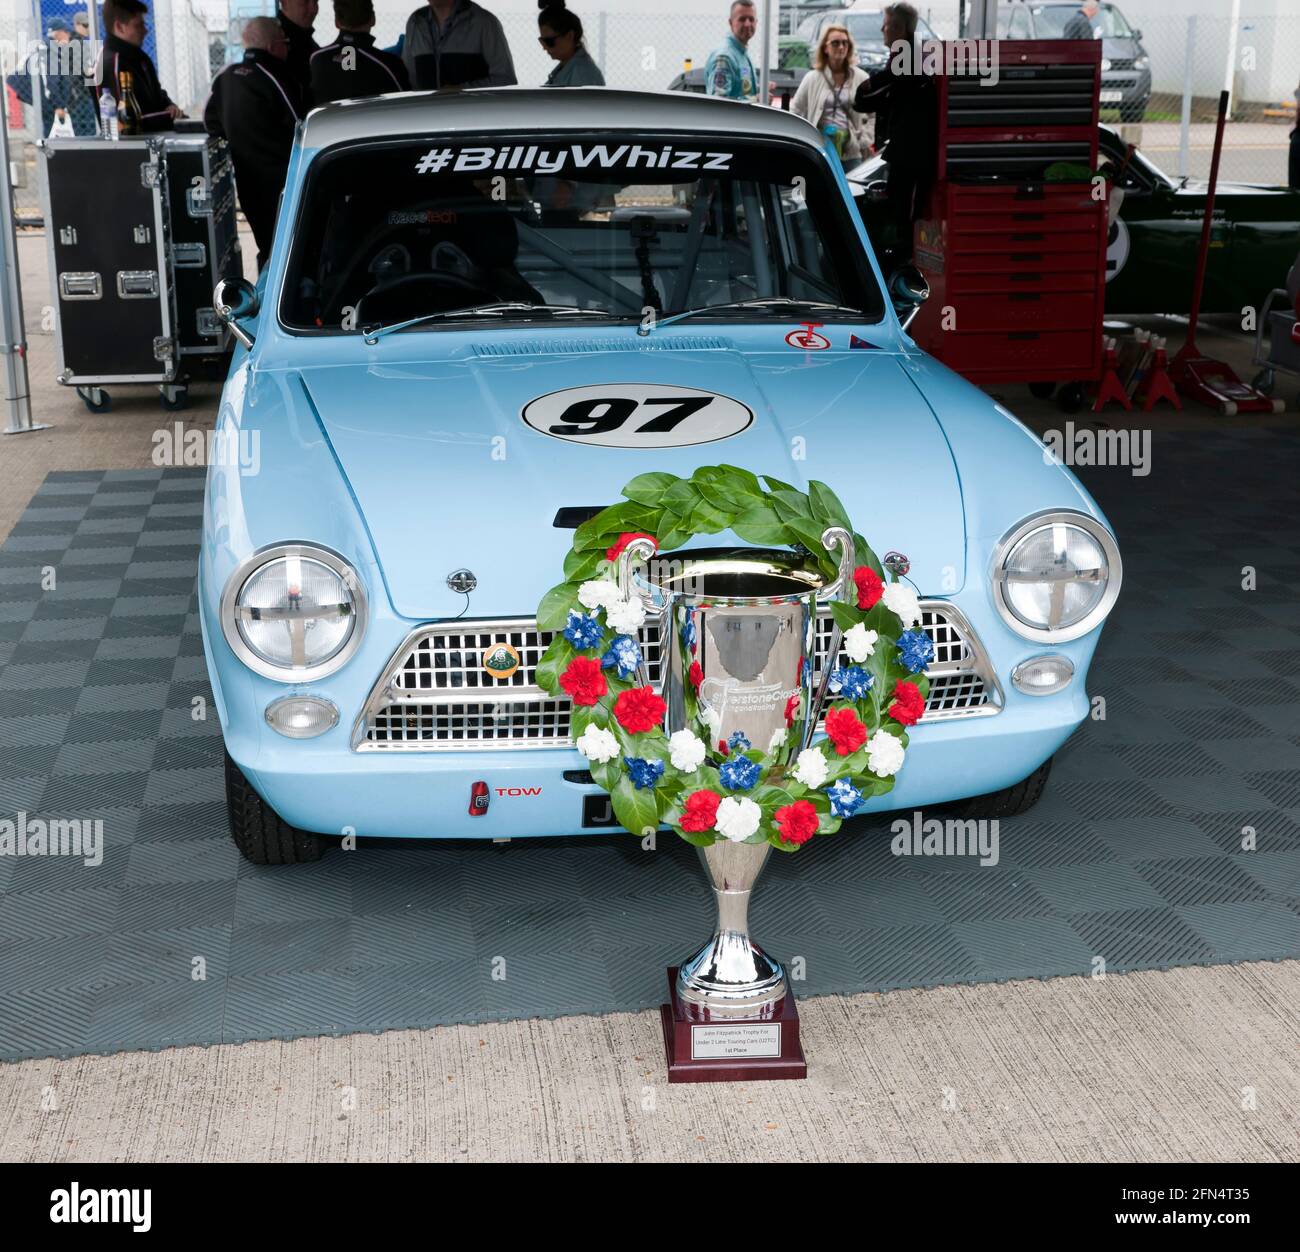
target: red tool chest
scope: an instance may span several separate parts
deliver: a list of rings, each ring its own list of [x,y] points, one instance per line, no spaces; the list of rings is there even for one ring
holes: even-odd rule
[[[1096,169],[1101,41],[1001,41],[997,46],[998,83],[987,85],[974,73],[950,72],[937,75],[939,136],[936,174],[925,214],[915,226],[914,258],[932,289],[910,332],[921,347],[967,378],[980,383],[1096,380],[1100,372],[1108,206],[1090,181],[1047,181],[1045,171],[1059,161]],[[963,58],[944,55],[948,70],[963,67]]]

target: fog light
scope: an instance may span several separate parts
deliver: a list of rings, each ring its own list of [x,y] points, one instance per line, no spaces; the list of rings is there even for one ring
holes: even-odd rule
[[[1012,672],[1012,684],[1022,693],[1035,696],[1053,695],[1068,685],[1073,675],[1074,669],[1072,662],[1066,657],[1058,655],[1047,655],[1033,658],[1018,665]]]
[[[308,696],[287,696],[276,700],[266,708],[265,715],[267,723],[280,734],[293,739],[307,739],[319,736],[334,727],[338,722],[338,708],[330,701],[320,698]]]

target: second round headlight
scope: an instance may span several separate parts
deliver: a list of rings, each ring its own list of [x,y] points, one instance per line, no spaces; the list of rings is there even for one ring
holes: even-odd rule
[[[342,666],[358,645],[364,628],[365,600],[353,569],[334,553],[305,545],[283,545],[258,553],[232,576],[223,603],[223,627],[233,650],[254,672],[283,681],[301,681],[322,677]]]
[[[995,597],[1003,618],[1017,632],[1029,638],[1062,642],[1085,635],[1106,617],[1118,593],[1121,573],[1118,549],[1108,530],[1084,514],[1048,514],[1026,520],[1002,541],[994,571]]]

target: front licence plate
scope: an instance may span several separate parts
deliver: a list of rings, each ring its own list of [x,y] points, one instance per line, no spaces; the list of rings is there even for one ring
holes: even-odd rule
[[[1102,90],[1099,95],[1099,99],[1101,103],[1118,103],[1122,101],[1123,96],[1123,92],[1119,90]]]
[[[583,796],[582,827],[586,829],[595,828],[616,828],[620,825],[614,814],[609,796],[604,794]]]

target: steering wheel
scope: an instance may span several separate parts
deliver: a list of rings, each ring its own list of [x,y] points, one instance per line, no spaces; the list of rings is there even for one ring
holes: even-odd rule
[[[471,294],[471,299],[447,305],[447,308],[459,307],[460,303],[486,303],[496,298],[496,292],[471,279],[444,270],[402,275],[390,281],[377,284],[364,294],[356,305],[355,317],[358,324],[376,320],[375,314],[370,313],[370,303],[401,293],[395,298],[400,307],[403,297],[413,298],[419,289],[430,285],[442,290],[450,289]],[[401,320],[405,317],[443,311],[438,308],[430,308],[423,302],[417,310],[377,318],[382,321]]]

